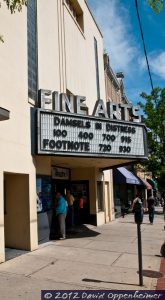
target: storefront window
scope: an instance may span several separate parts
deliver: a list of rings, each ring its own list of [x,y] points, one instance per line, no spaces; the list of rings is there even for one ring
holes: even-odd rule
[[[36,183],[36,189],[37,193],[36,197],[37,205],[37,213],[46,212],[44,211],[49,211],[52,207],[52,190],[51,177],[49,176],[37,176]]]

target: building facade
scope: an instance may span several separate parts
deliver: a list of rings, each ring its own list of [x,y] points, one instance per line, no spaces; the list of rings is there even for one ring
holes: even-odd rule
[[[47,238],[47,232],[44,232],[45,222],[49,226],[51,208],[56,191],[70,189],[77,201],[80,193],[84,195],[84,222],[91,222],[98,225],[111,221],[114,217],[113,187],[112,174],[109,169],[115,166],[146,158],[147,152],[145,127],[140,123],[136,109],[126,104],[106,104],[105,75],[103,57],[103,38],[85,0],[50,0],[48,5],[47,1],[29,0],[27,6],[21,13],[17,13],[11,16],[3,5],[0,10],[1,29],[6,42],[0,46],[0,72],[1,82],[0,105],[10,111],[10,119],[0,123],[1,128],[0,135],[1,144],[0,153],[0,259],[2,263],[5,259],[5,247],[20,249],[33,250],[38,247],[38,240],[43,240]]]

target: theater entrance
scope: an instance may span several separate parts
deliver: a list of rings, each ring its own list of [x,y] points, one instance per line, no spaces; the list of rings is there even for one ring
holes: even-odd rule
[[[66,169],[58,167],[52,167],[51,176],[45,175],[37,175],[37,195],[38,229],[38,233],[39,243],[43,243],[48,241],[49,239],[53,239],[56,234],[58,224],[56,224],[55,205],[55,198],[56,192],[60,192],[66,200],[66,193],[68,189],[74,198],[73,209],[73,221],[74,227],[84,224],[90,223],[90,210],[89,187],[89,181],[87,180],[71,181],[70,169]],[[70,229],[69,214],[69,207],[66,220],[66,225],[67,229]],[[80,206],[80,198],[82,198],[81,207]]]
[[[53,179],[52,182],[52,189],[53,201],[55,201],[55,196],[56,192],[60,192],[65,198],[66,200],[66,194],[68,189],[74,198],[73,211],[74,209],[74,225],[80,225],[85,223],[89,223],[90,219],[90,215],[89,196],[89,182],[87,181],[81,181],[61,180],[57,180]],[[67,222],[66,222],[67,228],[68,226],[68,222]],[[66,217],[66,221],[67,221],[67,218]],[[81,206],[80,204],[81,201]],[[68,211],[69,213],[69,208]]]
[[[88,223],[90,222],[90,210],[89,191],[89,181],[86,181],[82,180],[80,181],[71,181],[70,190],[75,199],[74,205],[75,225],[78,225]]]
[[[57,192],[60,192],[65,198],[67,190],[70,190],[70,184],[71,186],[70,180],[58,180],[52,179],[52,193],[53,201],[55,200],[55,196]]]

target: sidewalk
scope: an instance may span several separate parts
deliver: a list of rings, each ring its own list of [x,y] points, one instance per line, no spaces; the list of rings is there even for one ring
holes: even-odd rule
[[[40,246],[38,250],[27,253],[0,265],[0,291],[1,299],[6,300],[10,299],[15,300],[21,299],[28,300],[40,300],[41,289],[56,289],[77,290],[102,289],[128,290],[151,289],[156,289],[157,281],[161,283],[159,287],[165,290],[165,277],[160,278],[160,262],[164,263],[164,259],[160,258],[160,248],[164,240],[165,235],[163,214],[160,214],[160,208],[155,216],[155,222],[153,226],[148,223],[148,215],[145,215],[142,227],[143,265],[144,275],[144,286],[140,288],[138,275],[137,236],[136,225],[132,214],[126,216],[108,224],[98,227],[88,225],[86,229],[72,235],[65,240],[59,241],[51,241]]]

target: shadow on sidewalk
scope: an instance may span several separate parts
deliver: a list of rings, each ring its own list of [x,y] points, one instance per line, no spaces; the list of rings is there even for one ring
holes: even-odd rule
[[[87,282],[103,283],[109,283],[121,285],[136,286],[138,286],[138,284],[134,284],[122,282],[107,281],[92,279],[91,279],[86,278],[82,279],[82,281]]]
[[[160,278],[165,277],[165,275],[158,271],[150,270],[143,270],[142,272],[144,277],[155,278]],[[137,273],[139,273],[138,270]]]
[[[76,238],[93,237],[98,236],[100,233],[87,227],[87,226],[83,224],[84,225],[77,226],[71,229],[67,229],[66,234],[67,232],[67,238]]]
[[[29,252],[30,251],[16,249],[10,248],[5,248],[5,261],[7,261],[17,257],[25,254]]]
[[[129,221],[127,222],[122,222],[122,221],[119,223],[128,224],[135,224],[136,226],[136,223],[134,222]],[[148,222],[143,222],[142,225],[145,224],[146,225],[150,225],[150,223]]]
[[[72,239],[75,238],[82,238],[91,237],[95,237],[99,235],[100,235],[100,233],[96,231],[91,229],[92,228],[88,228],[88,226],[83,224],[83,225],[72,227],[74,228],[70,228],[66,229],[66,237],[67,239],[72,238]],[[52,232],[50,236],[49,240],[58,240],[59,238],[59,237],[58,233],[54,232]]]

